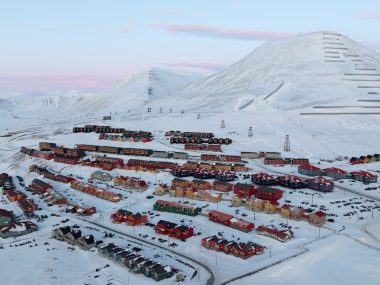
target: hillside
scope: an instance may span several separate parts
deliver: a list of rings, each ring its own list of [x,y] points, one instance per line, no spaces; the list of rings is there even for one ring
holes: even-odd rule
[[[203,76],[198,74],[181,72],[176,72],[153,68],[117,81],[108,87],[96,93],[82,93],[73,91],[63,94],[52,94],[30,98],[24,100],[18,104],[11,105],[14,113],[36,112],[40,111],[47,112],[57,112],[70,113],[74,112],[78,114],[99,112],[103,114],[116,111],[121,112],[142,107],[153,101],[170,95],[183,88],[189,84],[201,79]]]
[[[264,44],[236,63],[219,73],[210,76],[183,89],[179,93],[157,101],[154,105],[162,105],[175,106],[179,104],[181,108],[189,110],[254,110],[264,103],[283,110],[294,110],[298,109],[302,112],[314,112],[323,110],[320,106],[334,109],[357,110],[364,113],[375,106],[380,94],[380,55],[358,43],[342,35],[329,32],[320,32],[309,34],[301,35]]]

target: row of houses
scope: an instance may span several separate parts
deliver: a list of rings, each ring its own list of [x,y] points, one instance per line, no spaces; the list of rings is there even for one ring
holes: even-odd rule
[[[140,213],[134,213],[125,209],[119,209],[119,210],[111,215],[113,222],[118,223],[125,223],[130,226],[138,226],[147,223],[147,216]]]
[[[213,193],[206,190],[211,190],[211,184],[207,181],[199,180],[195,179],[191,182],[187,180],[177,178],[173,178],[171,187],[164,187],[160,185],[156,188],[155,193],[157,195],[161,195],[168,194],[174,197],[185,197],[189,199],[192,199],[216,203],[222,200],[222,195],[219,193]]]
[[[153,139],[152,137],[140,136],[129,136],[126,134],[112,134],[100,133],[98,139],[101,140],[122,141],[135,142],[142,142],[144,143],[152,141]]]
[[[264,172],[251,175],[251,179],[254,184],[267,186],[268,185],[274,186],[275,185],[279,185],[287,188],[296,189],[308,188],[314,190],[322,192],[329,192],[333,191],[334,187],[334,183],[330,180],[320,176],[309,179],[304,179],[300,177],[293,175],[287,175],[278,177]]]
[[[376,183],[378,179],[378,176],[367,171],[359,170],[348,173],[347,171],[337,168],[333,167],[324,169],[311,165],[302,165],[298,167],[298,173],[309,176],[323,176],[321,175],[327,176],[333,178],[337,180],[342,179],[348,179],[350,178],[361,182],[365,184]]]
[[[194,229],[191,227],[183,225],[178,225],[175,223],[163,220],[160,220],[156,225],[154,228],[157,234],[168,235],[171,237],[182,240],[186,240],[188,238],[192,237],[194,234]]]
[[[275,165],[279,166],[288,165],[295,165],[297,166],[302,165],[309,164],[309,159],[305,158],[270,158],[266,157],[265,159],[264,157],[264,164],[269,165]]]
[[[0,180],[1,186],[2,184],[3,194],[7,196],[8,200],[11,202],[17,202],[18,205],[23,212],[27,215],[33,215],[36,210],[38,209],[38,205],[31,199],[28,199],[25,195],[25,194],[17,190],[16,189],[14,184],[12,180],[12,177],[7,174],[2,174],[2,178]]]
[[[199,138],[189,137],[171,137],[170,139],[170,143],[173,144],[196,144],[200,145],[203,144],[216,145],[220,145],[224,144],[228,145],[232,143],[232,140],[228,138],[214,138],[216,137],[210,138],[203,138],[197,137]]]
[[[90,216],[96,213],[96,207],[92,206],[88,206],[84,204],[75,204],[69,203],[66,208],[66,212],[69,213],[76,214],[82,216]]]
[[[128,189],[132,189],[137,191],[139,192],[143,192],[147,190],[148,189],[148,185],[144,180],[137,178],[133,177],[121,176],[116,176],[114,179],[114,185],[116,186],[120,186]]]
[[[235,162],[241,162],[241,156],[235,155],[225,155],[207,154],[201,154],[201,160],[210,161],[218,161]]]
[[[84,250],[88,250],[96,246],[97,244],[96,240],[92,234],[83,236],[81,231],[77,229],[74,229],[69,226],[65,226],[55,229],[52,233],[52,237],[58,240],[63,241],[69,244],[78,246],[82,249]]]
[[[19,222],[14,222],[1,226],[0,227],[0,237],[4,239],[14,237],[25,235],[38,230],[38,226],[30,221],[21,221]]]
[[[94,167],[104,169],[102,170],[110,171],[116,168],[117,169],[125,169],[126,165],[124,164],[124,160],[120,158],[108,157],[95,156],[94,158],[90,158],[82,159],[80,163],[81,163],[82,166]]]
[[[98,247],[98,253],[102,256],[107,258],[127,268],[135,273],[143,274],[147,277],[151,278],[156,281],[158,281],[171,278],[174,274],[173,270],[170,266],[166,266],[161,264],[153,259],[147,258],[132,251],[127,250],[112,243],[108,244],[103,244]]]
[[[120,195],[110,191],[98,188],[92,185],[86,184],[75,180],[70,182],[70,186],[71,188],[90,195],[106,200],[112,202],[119,202],[121,199]]]
[[[241,163],[213,163],[201,162],[189,161],[183,165],[183,168],[195,171],[195,170],[199,169],[203,169],[211,171],[224,171],[243,172],[247,171],[250,169]]]
[[[239,183],[238,183],[234,185],[234,194],[241,197],[248,197],[255,196],[260,199],[272,201],[276,201],[282,198],[283,192],[282,190],[275,188],[264,186],[257,187],[251,184]]]
[[[190,216],[196,216],[201,213],[201,208],[188,205],[169,201],[163,200],[157,200],[154,204],[153,206],[153,210],[180,214]]]
[[[179,166],[174,168],[171,172],[173,176],[178,177],[187,177],[192,176],[199,179],[216,179],[218,180],[227,182],[228,181],[234,181],[236,178],[236,173],[228,170],[211,170],[202,168],[190,169],[186,168],[182,166]]]
[[[262,235],[278,240],[282,242],[286,242],[291,239],[294,238],[294,232],[288,229],[284,230],[280,230],[274,226],[272,225],[266,226],[262,225],[256,228],[256,233],[260,235]]]
[[[53,189],[53,186],[39,179],[33,179],[30,185],[29,184],[29,189],[36,191],[39,194],[43,196],[45,202],[49,205],[66,205],[68,202],[67,198]],[[63,176],[62,178],[51,173],[44,173],[44,177],[57,181],[59,181],[63,183],[67,182],[66,177]],[[72,181],[73,179],[72,178],[68,181]]]
[[[254,229],[254,225],[253,223],[238,219],[233,216],[229,214],[214,210],[213,210],[208,213],[208,217],[210,221],[224,225],[244,232],[249,232],[253,230]]]
[[[238,241],[232,241],[224,239],[214,235],[215,236],[206,237],[201,240],[201,244],[204,248],[212,250],[219,251],[224,253],[233,255],[241,258],[246,259],[255,255],[259,255],[263,253],[265,248],[257,243],[251,242],[246,242],[246,243]]]
[[[244,206],[246,209],[257,212],[264,212],[270,214],[280,214],[284,218],[294,220],[301,220],[306,221],[311,224],[315,226],[320,226],[326,223],[326,213],[319,210],[314,212],[310,212],[302,207],[293,206],[288,204],[283,204],[281,207],[277,202],[271,201],[267,201],[251,197],[252,198],[243,198],[236,195],[232,197],[231,204],[234,206]]]
[[[184,147],[185,150],[192,151],[209,151],[218,152],[222,152],[222,149],[220,144],[185,144]]]
[[[362,164],[376,162],[380,161],[380,154],[376,154],[378,153],[371,155],[365,155],[358,157],[351,157],[350,160],[350,164]]]

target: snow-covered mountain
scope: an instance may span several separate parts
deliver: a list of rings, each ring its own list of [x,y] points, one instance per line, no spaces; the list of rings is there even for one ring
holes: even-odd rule
[[[333,110],[345,108],[366,110],[380,98],[380,54],[340,34],[329,32],[319,32],[310,34],[305,34],[264,44],[236,63],[222,71],[190,85],[172,96],[154,102],[154,106],[165,105],[200,111],[215,110],[254,110],[265,104],[284,110],[316,111],[320,112],[327,107],[331,112],[331,107],[338,107]]]
[[[158,99],[166,97],[175,93],[186,86],[203,78],[200,74],[170,71],[161,69],[154,68],[128,77],[117,82],[116,82],[107,88],[97,93],[88,96],[84,96],[82,100],[76,105],[75,109],[81,112],[95,112],[99,110],[108,111],[125,111],[129,109],[139,108]]]
[[[130,109],[138,109],[156,100],[173,94],[190,84],[203,78],[204,76],[200,74],[170,71],[156,68],[153,68],[117,81],[108,87],[96,93],[82,93],[73,91],[63,94],[50,94],[42,96],[37,96],[12,105],[15,113],[24,112],[48,111],[60,112],[91,113],[100,112],[104,114],[116,111],[126,111]]]

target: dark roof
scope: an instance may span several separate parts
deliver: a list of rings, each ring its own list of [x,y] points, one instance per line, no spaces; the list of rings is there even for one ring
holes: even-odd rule
[[[178,226],[175,228],[182,232],[184,232],[188,230],[190,228],[184,225],[179,225],[181,226]]]
[[[154,269],[153,267],[151,271],[156,274],[158,274],[167,273],[167,272],[164,267],[165,266],[160,266],[155,268]]]
[[[71,233],[76,240],[78,238],[81,237],[81,231],[79,230],[72,230],[71,228]]]
[[[83,237],[83,241],[84,240],[86,244],[94,244],[95,242],[95,240],[92,234],[91,235],[85,236]]]
[[[41,187],[45,188],[49,188],[53,187],[49,184],[43,181],[38,179],[35,179],[31,182],[34,183]]]
[[[162,224],[166,226],[164,227],[173,228],[177,226],[177,225],[176,223],[168,222],[170,221],[160,220],[157,224],[157,225]]]
[[[60,227],[59,230],[65,235],[71,231],[71,230],[70,226],[63,226],[65,227]]]
[[[8,211],[3,209],[0,209],[0,218],[1,216],[5,217],[3,216],[10,217],[10,219],[13,215],[13,212],[12,211]]]

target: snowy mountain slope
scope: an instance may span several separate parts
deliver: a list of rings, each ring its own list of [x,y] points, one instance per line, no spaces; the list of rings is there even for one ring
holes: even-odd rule
[[[210,76],[201,81],[192,84],[182,90],[178,94],[153,102],[157,105],[179,106],[184,109],[203,110],[255,110],[258,104],[270,104],[284,110],[302,109],[307,110],[320,105],[352,106],[371,105],[371,101],[358,101],[376,97],[380,99],[380,87],[380,55],[342,35],[329,32],[310,33],[268,43],[261,46],[241,60],[219,73]],[[378,92],[378,94],[369,94],[369,92]]]
[[[96,93],[80,93],[75,91],[62,94],[53,94],[37,97],[24,101],[16,106],[14,111],[17,113],[22,112],[51,111],[58,112],[93,113],[100,112],[105,113],[117,111],[127,111],[127,109],[131,109],[143,107],[147,103],[172,94],[188,85],[189,84],[201,79],[203,75],[193,73],[177,72],[154,68],[131,76],[116,82],[107,88]]]
[[[154,68],[147,71],[142,72],[119,81],[107,88],[95,94],[83,97],[83,100],[76,106],[75,110],[82,112],[95,112],[100,109],[107,111],[125,111],[129,109],[137,108],[145,106],[146,104],[175,93],[177,91],[185,87],[189,84],[201,79],[202,75],[191,73],[181,73]]]

